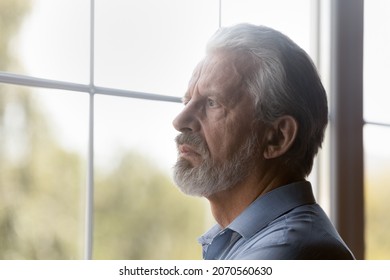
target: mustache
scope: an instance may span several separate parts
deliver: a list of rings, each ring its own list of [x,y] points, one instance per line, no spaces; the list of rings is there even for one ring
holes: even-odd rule
[[[186,144],[190,146],[198,153],[202,155],[208,154],[208,149],[207,145],[205,141],[199,134],[195,133],[182,133],[178,135],[177,135],[175,139],[177,146],[181,145]]]

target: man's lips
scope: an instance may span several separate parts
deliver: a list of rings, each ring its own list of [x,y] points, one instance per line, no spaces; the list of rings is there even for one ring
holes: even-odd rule
[[[182,144],[178,146],[179,154],[182,157],[199,157],[200,155],[200,154],[196,152],[197,151],[190,146],[191,145],[186,144]]]

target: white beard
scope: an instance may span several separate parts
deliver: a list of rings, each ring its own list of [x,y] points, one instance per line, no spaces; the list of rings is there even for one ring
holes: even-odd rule
[[[238,150],[234,152],[230,159],[222,163],[216,162],[212,159],[205,143],[199,135],[193,134],[181,134],[176,137],[176,142],[178,146],[181,144],[186,143],[197,149],[197,153],[201,155],[203,159],[201,164],[197,167],[193,167],[190,162],[183,158],[179,158],[174,167],[174,181],[183,193],[194,196],[199,196],[208,197],[219,192],[230,189],[246,179],[250,173],[254,170],[255,161],[258,156],[257,142],[257,138],[254,134],[250,137],[240,146]]]

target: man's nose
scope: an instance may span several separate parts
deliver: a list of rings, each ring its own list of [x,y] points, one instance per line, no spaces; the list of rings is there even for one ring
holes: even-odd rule
[[[199,130],[200,129],[199,116],[199,111],[196,107],[196,104],[195,104],[190,101],[173,121],[173,125],[175,129],[182,133],[187,132],[195,132]]]

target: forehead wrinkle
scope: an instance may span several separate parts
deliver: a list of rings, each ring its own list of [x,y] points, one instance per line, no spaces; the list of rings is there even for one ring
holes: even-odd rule
[[[239,88],[242,82],[242,76],[237,68],[236,61],[229,56],[228,58],[224,53],[220,53],[216,54],[209,55],[205,63],[198,81],[201,88],[211,93],[215,93],[217,94],[225,92],[229,92],[235,90]]]
[[[192,92],[195,88],[201,76],[201,74],[204,64],[204,62],[205,58],[198,63],[193,72],[188,84],[188,88],[184,95],[183,100],[188,100],[191,98]]]
[[[244,86],[244,79],[243,75],[247,70],[247,60],[240,53],[236,53],[221,51],[210,53],[195,67],[193,74],[189,82],[188,89],[184,96],[183,100],[190,100],[194,93],[205,96],[214,96],[226,100],[225,103],[236,103],[241,96]]]

